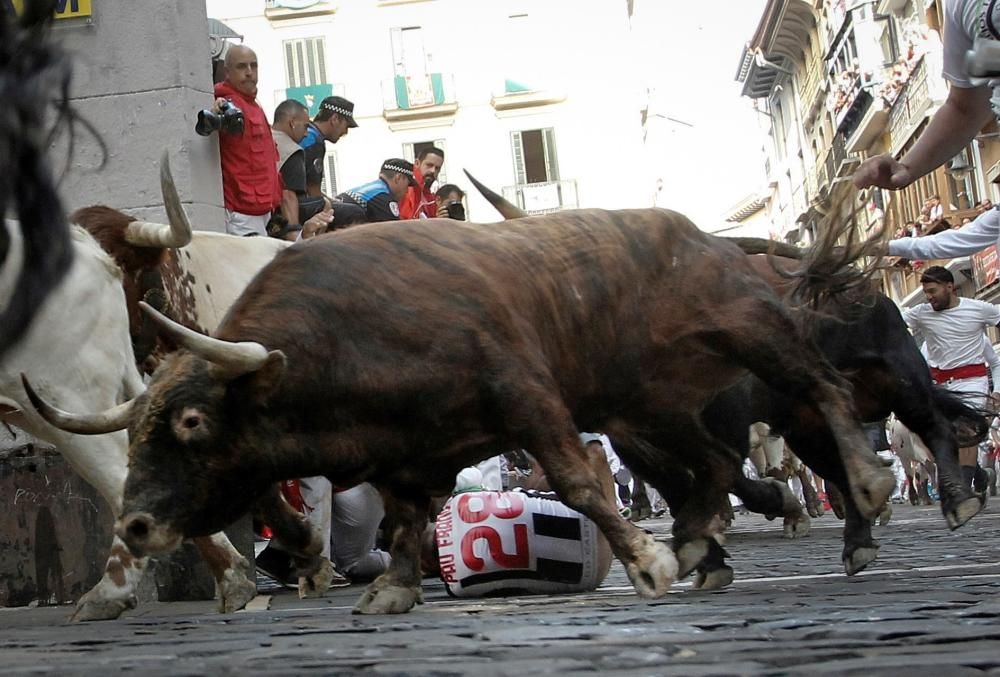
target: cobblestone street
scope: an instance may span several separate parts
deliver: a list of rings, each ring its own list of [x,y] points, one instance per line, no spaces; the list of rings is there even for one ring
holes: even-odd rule
[[[840,522],[830,514],[814,521],[811,535],[800,541],[783,540],[779,523],[739,516],[728,541],[737,580],[727,591],[693,592],[688,581],[680,582],[665,599],[649,602],[638,600],[617,562],[601,589],[589,594],[468,600],[450,599],[439,582],[425,581],[425,604],[406,616],[360,617],[349,614],[362,586],[337,589],[321,600],[299,600],[292,590],[259,596],[246,611],[220,617],[211,602],[147,604],[118,622],[66,625],[70,607],[0,609],[0,672],[7,674],[284,674],[372,672],[394,674],[492,674],[589,673],[643,675],[885,674],[1000,675],[1000,517],[992,507],[956,533],[947,531],[938,509],[897,506],[891,524],[875,528],[881,547],[879,560],[852,580],[840,573]],[[639,524],[665,539],[670,529],[668,520],[648,520]]]

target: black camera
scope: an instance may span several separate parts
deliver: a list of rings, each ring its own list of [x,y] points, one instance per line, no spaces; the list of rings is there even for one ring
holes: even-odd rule
[[[242,110],[227,100],[220,105],[220,113],[216,113],[209,109],[199,110],[195,131],[202,136],[208,136],[219,130],[228,134],[237,135],[242,135],[244,131],[244,118]]]
[[[466,214],[464,206],[461,201],[451,201],[446,206],[446,210],[448,218],[465,221],[466,219]]]

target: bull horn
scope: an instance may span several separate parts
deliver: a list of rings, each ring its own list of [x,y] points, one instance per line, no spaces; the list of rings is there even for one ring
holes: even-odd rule
[[[165,224],[135,221],[129,223],[125,232],[125,240],[134,246],[162,248],[179,248],[188,245],[192,238],[192,228],[182,207],[170,169],[168,152],[164,151],[161,157],[161,190],[168,219],[169,225]]]
[[[212,337],[192,330],[174,321],[156,310],[145,302],[140,301],[139,305],[176,343],[198,356],[212,363],[220,368],[223,376],[230,379],[259,370],[268,360],[268,350],[260,343],[248,341],[240,342],[232,342]]]
[[[43,419],[55,427],[70,433],[89,435],[103,434],[125,429],[130,421],[135,398],[99,413],[93,414],[74,414],[59,409],[44,401],[35,391],[29,382],[26,375],[22,373],[21,378],[24,389],[30,401]]]
[[[527,212],[521,209],[490,189],[480,182],[467,170],[463,169],[463,171],[476,188],[505,219],[512,219],[530,216]]]

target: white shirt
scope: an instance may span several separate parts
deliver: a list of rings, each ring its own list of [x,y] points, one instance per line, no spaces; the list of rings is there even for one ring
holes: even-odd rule
[[[1000,323],[1000,306],[969,298],[960,298],[957,307],[936,311],[926,303],[907,310],[903,313],[904,319],[918,341],[922,338],[926,343],[928,365],[941,369],[951,369],[967,365],[984,363],[984,332],[986,328]]]
[[[1000,2],[996,0],[947,0],[945,5],[943,35],[943,77],[955,86],[969,88],[976,86],[968,73],[965,63],[966,52],[973,48],[974,40],[1000,40]],[[1000,80],[990,80],[988,84],[995,91],[991,100],[995,111],[1000,100]]]

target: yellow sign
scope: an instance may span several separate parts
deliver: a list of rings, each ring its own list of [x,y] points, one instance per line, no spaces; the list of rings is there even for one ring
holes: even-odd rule
[[[88,17],[92,15],[92,0],[56,0],[54,4],[55,8],[54,15],[56,19],[64,19],[71,18]],[[5,5],[12,6],[16,14],[22,14],[25,0],[8,0],[0,2],[0,6]]]

